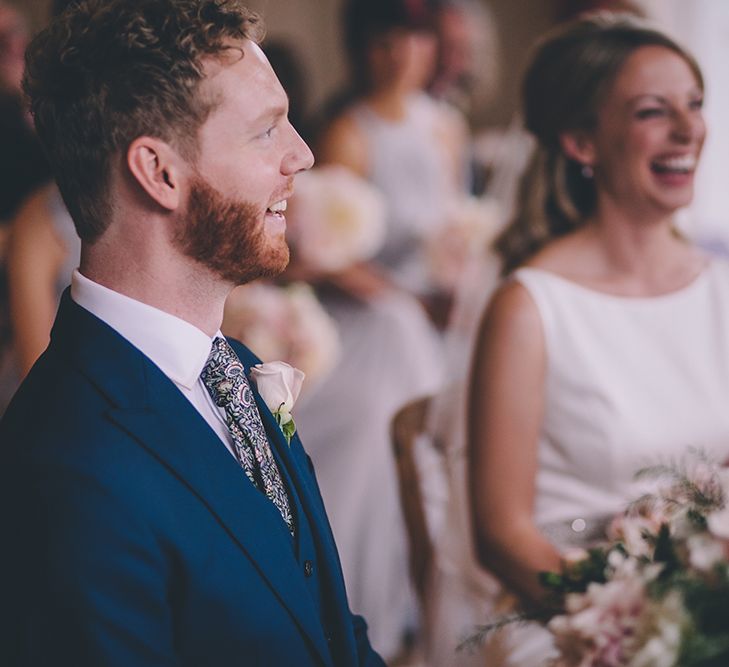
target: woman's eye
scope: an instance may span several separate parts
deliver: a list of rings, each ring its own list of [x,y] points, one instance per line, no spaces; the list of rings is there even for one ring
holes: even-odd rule
[[[692,100],[689,104],[689,108],[692,110],[701,110],[703,107],[703,98],[699,98],[701,99]]]
[[[653,107],[647,108],[640,109],[636,111],[636,117],[641,120],[659,117],[665,114],[665,109],[661,107]]]

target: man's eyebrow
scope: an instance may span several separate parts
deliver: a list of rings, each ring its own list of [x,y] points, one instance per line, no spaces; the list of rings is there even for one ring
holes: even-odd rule
[[[260,115],[256,119],[255,123],[262,123],[274,121],[287,116],[289,108],[288,101],[288,96],[286,102],[282,102],[262,111]]]

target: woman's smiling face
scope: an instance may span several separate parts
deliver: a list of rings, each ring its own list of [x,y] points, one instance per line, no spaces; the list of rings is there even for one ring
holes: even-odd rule
[[[650,218],[668,215],[689,204],[693,198],[694,175],[706,133],[702,110],[703,90],[691,66],[676,52],[661,46],[645,46],[637,49],[626,61],[609,90],[597,114],[596,125],[587,142],[591,147],[592,159],[587,161],[593,167],[599,200],[609,198],[614,204]]]

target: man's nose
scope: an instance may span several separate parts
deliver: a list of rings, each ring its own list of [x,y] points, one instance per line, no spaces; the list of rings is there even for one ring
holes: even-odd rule
[[[309,147],[294,128],[290,124],[291,138],[291,146],[285,157],[282,167],[282,171],[287,175],[292,175],[304,170],[310,169],[314,163],[314,157]]]

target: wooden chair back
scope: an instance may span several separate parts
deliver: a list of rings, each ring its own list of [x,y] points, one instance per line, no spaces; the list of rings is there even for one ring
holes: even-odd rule
[[[432,397],[425,397],[407,404],[398,411],[391,422],[392,442],[399,483],[399,493],[408,537],[410,570],[415,590],[421,601],[424,601],[434,550],[432,538],[429,531],[423,499],[420,474],[417,462],[416,441],[424,431],[426,418]]]

